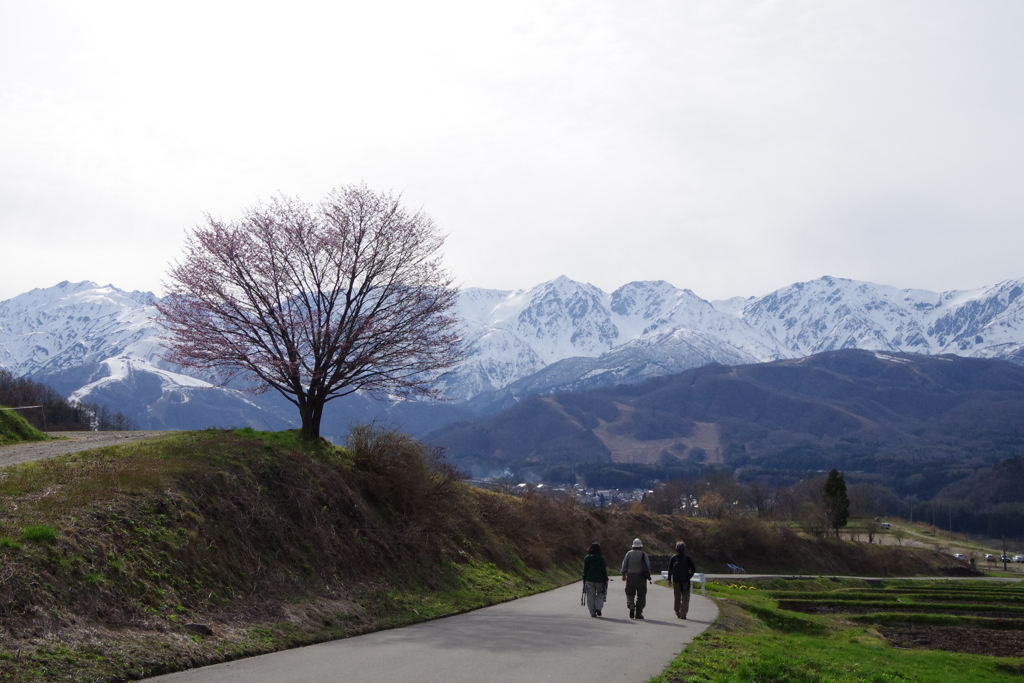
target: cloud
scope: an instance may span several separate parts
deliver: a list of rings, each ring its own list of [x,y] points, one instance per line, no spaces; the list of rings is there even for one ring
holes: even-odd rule
[[[261,196],[282,192],[315,199],[337,184],[362,181],[403,192],[408,203],[426,209],[449,233],[449,260],[466,284],[524,288],[562,273],[609,289],[632,279],[664,279],[709,298],[755,294],[823,274],[942,289],[969,287],[1023,274],[1013,255],[1024,247],[1018,187],[1024,149],[1020,27],[1024,8],[1013,2],[954,3],[919,0],[898,3],[708,2],[334,3],[182,3],[169,7],[131,3],[29,3],[3,8],[0,18],[0,228],[5,243],[46,259],[0,271],[0,299],[77,275],[131,289],[155,289],[186,228],[210,214],[229,217]]]

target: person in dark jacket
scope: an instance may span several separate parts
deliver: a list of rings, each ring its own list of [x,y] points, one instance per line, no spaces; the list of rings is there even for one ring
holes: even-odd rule
[[[668,578],[669,586],[673,587],[674,597],[674,610],[678,618],[686,619],[688,611],[691,591],[690,581],[696,571],[692,558],[686,554],[685,543],[681,541],[676,544],[676,554],[669,559]]]
[[[607,595],[608,577],[606,562],[602,555],[600,545],[594,541],[590,547],[584,560],[583,571],[583,577],[586,600],[591,617],[602,617],[602,608]]]
[[[644,551],[641,540],[637,537],[632,544],[632,548],[624,557],[621,568],[622,580],[626,582],[625,589],[630,618],[634,618],[640,620],[644,619],[643,613],[646,603],[647,585],[651,578],[651,567],[649,557]]]

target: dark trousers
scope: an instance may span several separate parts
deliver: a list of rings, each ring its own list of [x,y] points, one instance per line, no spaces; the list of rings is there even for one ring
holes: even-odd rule
[[[630,609],[635,608],[637,614],[642,614],[643,610],[646,605],[646,597],[648,588],[647,581],[642,574],[627,574],[625,590],[627,599],[627,605]]]
[[[691,586],[689,581],[683,582],[673,582],[674,598],[674,611],[678,617],[683,618],[687,616],[689,606],[691,591]]]

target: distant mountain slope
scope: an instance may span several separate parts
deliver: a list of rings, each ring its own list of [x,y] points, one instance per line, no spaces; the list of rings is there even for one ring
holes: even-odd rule
[[[939,496],[946,499],[976,501],[981,508],[1003,505],[1024,505],[1024,457],[1016,457],[979,470],[970,476],[947,486],[939,492]]]
[[[427,436],[430,442],[447,448],[451,459],[478,474],[555,463],[705,463],[730,467],[814,471],[836,466],[897,477],[896,488],[935,487],[971,473],[977,466],[1024,454],[1024,367],[994,360],[843,350],[802,358],[733,367],[714,365],[633,384],[569,394],[527,398],[513,408],[477,420],[450,425]],[[927,471],[938,477],[934,482],[903,481]]]

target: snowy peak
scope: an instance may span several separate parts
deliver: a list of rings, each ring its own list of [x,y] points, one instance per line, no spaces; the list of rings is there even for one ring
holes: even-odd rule
[[[1024,279],[1008,281],[986,288],[938,293],[919,289],[900,289],[872,283],[825,276],[817,280],[793,284],[764,296],[745,300],[733,299],[716,303],[720,311],[734,313],[756,328],[772,336],[791,352],[799,356],[846,348],[931,354],[950,353],[991,357],[1015,358],[1024,339]]]
[[[540,285],[527,293],[528,303],[518,314],[513,329],[520,337],[530,340],[531,345],[545,362],[550,363],[570,355],[595,356],[614,347],[619,334],[606,304],[607,295],[593,285],[577,283],[562,276],[554,280]]]
[[[824,277],[814,281],[794,284],[749,302],[743,307],[741,317],[753,326],[769,334],[798,356],[845,348],[862,348],[875,350],[931,352],[920,318],[908,311],[906,297],[911,290],[902,291],[869,283],[830,277]]]
[[[125,292],[109,285],[101,287],[92,282],[63,282],[53,287],[34,290],[0,303],[0,364],[20,376],[64,370],[129,352],[154,363],[162,352],[156,340],[156,326],[152,323],[154,295],[148,292]]]
[[[1024,327],[1024,279],[1005,281],[994,286],[968,293],[952,292],[943,294],[940,304],[933,309],[938,315],[929,325],[928,332],[945,351],[958,354],[973,353],[988,355],[989,350],[1015,344],[1019,347],[1021,340],[1020,332]]]
[[[447,386],[451,397],[468,398],[489,390],[502,388],[558,362],[572,358],[608,358],[597,365],[625,376],[636,368],[615,368],[613,364],[627,362],[617,350],[650,336],[638,348],[665,346],[672,360],[658,363],[657,368],[693,367],[687,363],[742,363],[788,357],[789,353],[767,335],[734,316],[719,311],[689,290],[679,289],[664,281],[632,282],[609,294],[592,285],[576,282],[563,276],[525,291],[467,289],[462,292],[458,308],[463,327],[467,357]],[[681,351],[681,339],[701,339],[697,347],[688,342],[687,351]],[[629,363],[639,363],[636,353],[628,354]]]

